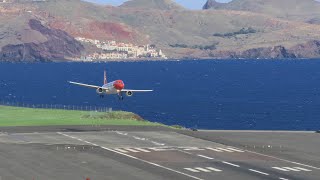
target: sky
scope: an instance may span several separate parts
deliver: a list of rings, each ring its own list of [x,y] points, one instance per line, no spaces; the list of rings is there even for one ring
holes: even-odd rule
[[[207,0],[174,0],[178,3],[186,7],[186,8],[193,9],[201,9]],[[126,1],[127,0],[85,0],[88,1],[98,3],[104,4],[108,4],[117,6],[122,4],[122,3]],[[219,2],[228,2],[232,0],[230,0],[216,0]]]

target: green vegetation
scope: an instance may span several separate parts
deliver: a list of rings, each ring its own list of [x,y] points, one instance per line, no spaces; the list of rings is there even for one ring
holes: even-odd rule
[[[152,125],[150,126],[161,125],[157,123],[152,123],[144,120],[139,116],[133,113],[120,111],[108,112],[77,111],[65,110],[38,109],[3,106],[0,106],[0,126],[39,126],[62,125],[120,125],[141,126]]]
[[[170,45],[170,47],[177,48],[189,48],[193,49],[208,50],[215,50],[217,45],[218,45],[218,43],[214,43],[210,45],[197,45],[189,46],[185,44],[176,44]]]
[[[218,33],[213,34],[213,36],[219,37],[228,38],[238,35],[241,35],[254,33],[258,32],[254,29],[250,27],[249,28],[245,29],[247,28],[242,28],[241,30],[234,32],[222,34]]]
[[[186,129],[182,126],[178,125],[172,125],[171,128],[178,129]]]

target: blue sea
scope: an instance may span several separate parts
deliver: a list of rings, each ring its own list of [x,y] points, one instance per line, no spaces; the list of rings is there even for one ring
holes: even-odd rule
[[[234,61],[212,60],[210,61],[180,61],[134,62],[82,63],[42,63],[30,64],[0,63],[0,101],[25,103],[26,104],[50,104],[109,107],[118,110],[132,111],[151,121],[163,123],[169,125],[179,125],[191,128],[239,130],[320,130],[320,60],[289,60],[285,61],[257,60],[242,60]],[[108,80],[122,79],[128,89],[154,89],[154,93],[137,93],[132,97],[126,97],[124,101],[119,101],[117,96],[109,96],[103,99],[99,98],[94,89],[89,89],[68,84],[67,80],[93,84],[102,85],[104,68],[108,73]]]

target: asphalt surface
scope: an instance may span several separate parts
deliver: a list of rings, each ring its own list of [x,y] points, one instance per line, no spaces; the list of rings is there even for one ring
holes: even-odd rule
[[[36,180],[67,179],[76,180],[90,178],[90,180],[123,179],[149,179],[153,180],[172,179],[231,179],[241,179],[245,180],[262,179],[318,180],[320,176],[320,145],[319,134],[311,132],[257,132],[235,131],[180,131],[162,127],[118,127],[114,126],[92,127],[77,126],[58,127],[0,128],[0,180],[15,180],[24,179]]]

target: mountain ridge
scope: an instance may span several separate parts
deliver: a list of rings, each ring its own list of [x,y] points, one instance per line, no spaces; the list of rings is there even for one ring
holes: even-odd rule
[[[282,47],[289,51],[296,51],[295,58],[316,57],[318,46],[314,43],[305,46],[306,43],[320,40],[320,27],[314,18],[313,23],[301,21],[301,15],[294,20],[267,14],[250,11],[221,9],[199,10],[191,10],[176,8],[171,9],[145,6],[134,7],[122,6],[118,7],[98,5],[78,0],[49,0],[41,2],[19,0],[19,3],[10,3],[0,4],[0,48],[2,48],[2,54],[11,54],[5,52],[12,52],[13,59],[18,59],[21,48],[27,44],[29,48],[35,52],[42,50],[47,56],[41,60],[58,59],[52,55],[55,50],[48,48],[60,42],[70,42],[69,52],[58,53],[59,57],[63,54],[70,57],[63,57],[63,59],[70,59],[77,58],[81,55],[93,53],[98,50],[86,47],[80,48],[79,43],[66,39],[79,37],[104,41],[115,41],[133,44],[139,46],[149,44],[154,44],[170,58],[178,59],[185,58],[218,58],[228,54],[234,53],[238,56],[225,56],[233,58],[242,57],[238,53],[243,52],[255,54],[254,48],[264,51],[264,57],[269,53],[270,58],[278,57],[272,54],[277,48],[281,54],[283,49],[274,47]],[[40,22],[43,26],[54,32],[58,30],[64,33],[57,37],[55,33],[47,35],[31,28],[28,23],[32,18]],[[314,51],[309,54],[297,52],[308,52],[307,47],[313,47]],[[173,1],[161,0],[156,2],[170,3]],[[29,58],[33,60],[40,57],[30,52],[35,56]],[[143,2],[147,0],[136,0],[133,2]],[[62,38],[54,42],[49,40]],[[9,56],[4,60],[10,60]],[[41,49],[43,45],[47,48]],[[296,45],[298,48],[292,50]],[[9,51],[7,45],[10,45]],[[283,58],[288,56],[279,56]]]
[[[292,20],[297,20],[307,22],[315,18],[320,18],[320,2],[313,0],[280,0],[282,1],[274,0],[234,0],[230,2],[226,3],[220,3],[215,0],[208,0],[202,9],[221,9],[228,10],[247,11],[259,13],[266,14],[276,17],[281,18]]]
[[[180,5],[171,0],[130,0],[125,2],[121,5],[118,7],[133,8],[151,9],[168,10],[178,10],[185,9]]]

